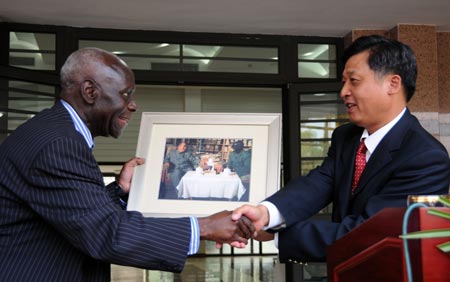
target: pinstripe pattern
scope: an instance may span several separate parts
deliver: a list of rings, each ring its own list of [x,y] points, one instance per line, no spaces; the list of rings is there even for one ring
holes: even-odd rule
[[[144,218],[140,213],[123,211],[108,194],[104,186],[101,173],[95,160],[83,137],[75,130],[69,115],[59,102],[52,109],[44,111],[15,131],[0,147],[0,281],[108,281],[110,273],[109,263],[128,265],[144,268],[172,271],[181,271],[187,255],[191,234],[191,224],[189,218],[169,219]]]

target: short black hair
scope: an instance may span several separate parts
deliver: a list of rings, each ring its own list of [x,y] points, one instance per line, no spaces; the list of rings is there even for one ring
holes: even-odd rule
[[[179,139],[177,140],[176,141],[176,146],[178,146],[182,144],[182,143],[186,143],[187,142],[183,139]]]
[[[237,142],[236,140],[232,146],[233,149],[239,147],[243,148],[244,146],[244,144],[242,140],[237,140]]]
[[[416,88],[417,72],[417,65],[415,56],[413,50],[407,45],[399,41],[386,38],[379,35],[372,35],[368,36],[362,36],[357,39],[344,51],[343,62],[346,63],[349,58],[364,51],[369,50],[370,52],[368,63],[371,70],[380,75],[392,74],[396,74],[400,76],[402,80],[402,84],[405,88],[406,92],[406,100],[409,101],[413,97]]]

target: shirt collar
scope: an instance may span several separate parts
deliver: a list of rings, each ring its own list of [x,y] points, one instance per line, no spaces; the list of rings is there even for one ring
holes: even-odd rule
[[[366,138],[365,139],[364,141],[366,146],[368,155],[370,156],[375,150],[378,145],[384,137],[395,125],[400,119],[406,111],[406,106],[401,113],[397,115],[394,119],[387,124],[370,135],[369,134],[366,128],[364,130],[360,139]]]
[[[93,149],[94,145],[94,141],[91,133],[86,125],[81,119],[77,113],[70,104],[65,101],[61,99],[62,100],[60,100],[62,104],[67,110],[68,111],[71,118],[74,123],[75,129],[82,135],[86,142],[89,147],[89,148]]]

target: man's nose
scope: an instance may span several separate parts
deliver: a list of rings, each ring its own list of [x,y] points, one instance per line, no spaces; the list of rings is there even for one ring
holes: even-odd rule
[[[340,97],[343,98],[348,95],[350,95],[350,92],[349,87],[346,86],[346,83],[343,83],[342,87],[340,91]]]
[[[133,100],[129,101],[129,102],[127,106],[130,111],[133,112],[137,111],[138,107],[137,103]]]

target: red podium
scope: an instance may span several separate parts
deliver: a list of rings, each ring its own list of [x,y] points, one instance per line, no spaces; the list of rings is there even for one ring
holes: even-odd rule
[[[335,242],[328,250],[327,263],[328,281],[340,282],[375,281],[392,282],[407,281],[406,268],[403,255],[403,241],[397,236],[401,235],[403,216],[407,208],[386,208]],[[450,255],[444,253],[435,247],[436,245],[450,240],[450,238],[440,238],[436,239],[409,240],[408,245],[414,282],[450,281]],[[449,220],[427,214],[427,208],[420,208],[412,212],[408,224],[408,231],[442,228],[450,228]],[[438,208],[449,212],[450,208]]]

